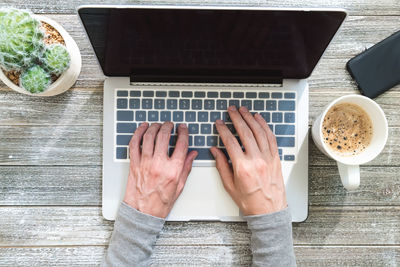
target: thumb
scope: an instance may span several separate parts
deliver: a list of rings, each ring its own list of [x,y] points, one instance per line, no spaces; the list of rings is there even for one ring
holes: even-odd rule
[[[225,155],[221,150],[215,147],[211,147],[210,150],[216,161],[216,167],[220,175],[223,184],[225,189],[231,196],[234,191],[233,173],[231,168]]]
[[[196,158],[198,154],[197,151],[191,151],[186,157],[184,164],[179,180],[176,193],[177,193],[176,198],[180,195],[183,189],[189,175],[191,171],[193,162],[195,158]]]

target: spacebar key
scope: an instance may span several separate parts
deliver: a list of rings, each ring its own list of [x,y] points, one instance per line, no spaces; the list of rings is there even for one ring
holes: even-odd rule
[[[214,158],[211,153],[209,149],[207,148],[189,148],[188,152],[192,151],[194,150],[198,152],[198,154],[195,160],[214,160]]]

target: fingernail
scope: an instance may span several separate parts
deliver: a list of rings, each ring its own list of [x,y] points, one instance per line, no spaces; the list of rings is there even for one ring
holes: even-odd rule
[[[245,106],[241,106],[243,107],[240,107],[240,110],[244,112],[247,112],[248,110]]]
[[[221,125],[223,124],[223,121],[219,119],[218,120],[217,119],[215,123]]]
[[[231,111],[236,111],[236,106],[232,105],[231,107],[230,105],[228,109]]]
[[[183,123],[178,126],[182,128],[187,128],[187,125],[184,123]]]
[[[213,147],[209,149],[214,158],[216,158],[216,153],[213,148]]]

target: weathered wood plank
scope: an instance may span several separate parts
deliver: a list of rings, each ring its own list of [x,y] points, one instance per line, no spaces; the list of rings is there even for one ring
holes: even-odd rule
[[[311,90],[324,88],[323,89],[346,91],[354,91],[357,89],[345,69],[345,64],[350,58],[383,39],[396,31],[400,28],[400,16],[350,16],[323,57],[320,63],[310,78]],[[84,88],[89,87],[101,87],[105,78],[101,70],[84,31],[76,15],[50,15],[49,17],[54,19],[62,25],[71,35],[77,43],[81,51],[82,57],[82,70],[75,86]],[[0,90],[8,90],[3,83],[0,83]]]
[[[0,207],[0,246],[14,247],[21,246],[52,246],[83,245],[87,246],[107,244],[113,228],[113,223],[102,219],[100,207]],[[294,224],[293,230],[294,244],[300,245],[400,245],[400,207],[396,206],[370,207],[321,207],[311,206],[309,210],[309,216],[306,222]],[[156,245],[174,245],[178,246],[199,245],[248,245],[250,241],[250,235],[245,223],[197,222],[172,222],[166,224]]]
[[[33,125],[31,126],[0,126],[0,165],[100,165],[102,157],[102,126],[39,126]],[[369,165],[386,166],[388,165],[399,166],[400,162],[400,128],[393,127],[389,129],[389,139],[382,153],[374,160],[369,163]],[[312,142],[310,136],[310,165],[335,165],[334,161],[328,158],[319,151]]]
[[[336,246],[332,247],[310,246],[302,246],[300,247],[295,247],[297,266],[394,266],[400,265],[400,246],[386,247]],[[152,266],[250,266],[251,262],[251,252],[249,246],[156,246],[152,258]],[[74,266],[97,266],[101,261],[106,250],[106,246],[91,246],[89,247],[44,247],[22,248],[0,248],[0,265],[3,266]]]
[[[92,205],[101,206],[101,171],[101,166],[0,166],[0,205],[6,206],[17,205],[61,205],[82,206]],[[399,167],[379,167],[361,166],[361,184],[358,190],[350,192],[346,191],[341,184],[337,168],[330,166],[309,166],[309,205],[324,205],[341,206],[364,205],[369,206],[400,205],[400,184]]]
[[[272,1],[258,0],[248,0],[244,1],[240,0],[192,0],[183,2],[178,0],[138,0],[134,1],[126,0],[113,1],[93,0],[89,4],[144,4],[167,5],[180,5],[184,4],[189,5],[219,5],[252,6],[275,7],[318,8],[346,8],[351,14],[376,15],[399,15],[400,5],[398,1],[394,0],[390,0],[375,2],[371,0],[365,1],[360,0],[352,1],[348,1],[342,0],[333,2],[327,1],[309,0],[300,2],[292,1],[286,1],[282,2],[277,0]],[[35,1],[31,0],[22,2],[17,0],[3,0],[1,5],[8,6],[12,6],[20,8],[27,8],[36,13],[63,13],[68,14],[76,12],[76,8],[80,5],[87,4],[87,1],[82,0],[66,1],[59,0],[51,1]]]

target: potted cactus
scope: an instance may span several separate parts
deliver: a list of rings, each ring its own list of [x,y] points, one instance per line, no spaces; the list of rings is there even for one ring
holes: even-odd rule
[[[11,8],[0,8],[0,79],[9,87],[18,92],[30,95],[41,96],[50,96],[62,93],[70,88],[75,82],[79,75],[81,68],[81,57],[79,49],[75,42],[67,32],[57,23],[49,18],[32,14],[28,11]]]

